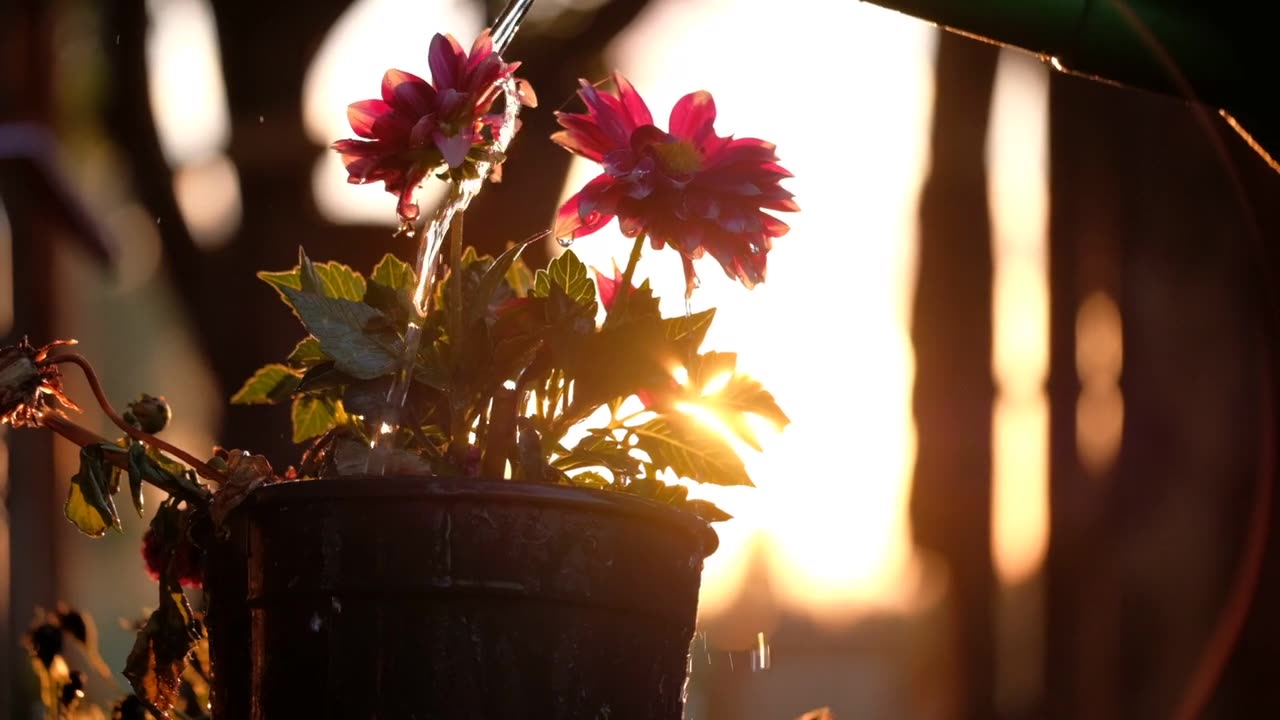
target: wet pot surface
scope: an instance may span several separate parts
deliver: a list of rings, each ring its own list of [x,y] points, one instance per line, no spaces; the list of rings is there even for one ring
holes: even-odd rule
[[[620,494],[526,483],[410,478],[346,478],[281,484],[262,489],[234,515],[232,537],[215,560],[210,615],[220,720],[305,718],[474,719],[500,720],[508,718],[677,720],[681,717],[689,644],[693,633],[702,561],[716,546],[716,536],[704,522],[683,512]]]

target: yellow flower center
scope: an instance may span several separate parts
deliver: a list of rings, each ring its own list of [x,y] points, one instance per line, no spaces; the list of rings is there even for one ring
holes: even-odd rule
[[[672,174],[681,175],[694,173],[702,168],[701,158],[696,148],[686,141],[676,141],[656,144],[653,148],[665,170]]]

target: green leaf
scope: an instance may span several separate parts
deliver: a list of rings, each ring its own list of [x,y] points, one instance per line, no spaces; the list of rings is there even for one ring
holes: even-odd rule
[[[142,489],[144,478],[144,465],[150,461],[148,448],[143,443],[135,443],[130,446],[128,454],[128,474],[130,493],[130,498],[139,516],[143,517],[144,507],[144,498]]]
[[[298,268],[285,271],[258,271],[257,277],[270,285],[279,292],[284,289],[290,289],[301,290],[300,272]],[[281,291],[281,298],[287,302],[287,299]]]
[[[270,364],[260,369],[250,378],[243,385],[231,399],[231,404],[273,404],[281,402],[290,397],[297,388],[301,376],[289,367],[281,364]]]
[[[736,372],[736,353],[711,352],[699,356],[689,366],[689,382],[698,394],[694,402],[698,405],[709,410],[743,441],[758,451],[762,449],[753,429],[746,419],[748,414],[760,415],[780,428],[791,422],[771,394],[755,379]],[[732,373],[723,386],[711,393],[703,392],[708,385],[727,373]]]
[[[527,297],[534,288],[535,276],[533,272],[521,258],[516,258],[506,272],[506,282],[517,297]]]
[[[572,251],[567,251],[552,261],[546,270],[539,270],[535,276],[534,297],[550,297],[552,284],[558,286],[575,302],[584,305],[595,302],[595,286],[590,277],[586,266]]]
[[[629,428],[637,437],[637,449],[647,453],[658,468],[669,468],[679,476],[703,483],[722,485],[753,485],[740,458],[719,434],[693,419],[678,412],[656,417],[641,425]]]
[[[603,467],[613,472],[631,476],[639,473],[639,461],[630,455],[629,449],[612,436],[604,433],[587,435],[571,450],[555,459],[552,463],[554,467],[565,471],[591,467]]]
[[[89,445],[81,449],[79,471],[72,477],[68,499],[64,508],[64,514],[81,532],[92,537],[102,537],[108,528],[120,529],[120,521],[112,498],[108,491],[111,478],[110,470],[104,454],[109,451],[120,452],[116,446]]]
[[[511,282],[510,276],[521,253],[533,240],[514,245],[501,254],[485,271],[481,278],[474,297],[467,309],[467,322],[472,323],[484,317],[499,286],[505,279],[518,297],[523,294]],[[518,265],[528,271],[527,266],[522,262]],[[519,276],[518,270],[513,271]]]
[[[396,291],[405,290],[412,292],[416,286],[417,278],[416,273],[410,265],[389,252],[378,262],[369,278],[373,282]]]
[[[714,317],[715,309],[714,308],[689,315],[666,318],[662,320],[668,341],[677,344],[687,354],[695,353],[701,345]]]
[[[366,289],[366,281],[360,274],[345,264],[334,261],[315,263],[309,260],[300,249],[298,266],[288,271],[263,271],[258,273],[258,277],[274,287],[288,301],[285,290],[297,290],[318,293],[331,298],[358,301],[363,299]]]
[[[598,489],[609,489],[612,485],[604,476],[597,472],[591,471],[584,471],[570,477],[570,481],[576,486]]]
[[[307,369],[317,364],[330,360],[328,356],[323,353],[319,341],[309,335],[298,343],[287,359],[287,364],[291,367],[297,369]]]
[[[333,359],[338,369],[359,379],[371,379],[393,372],[397,364],[397,355],[389,345],[373,336],[380,326],[388,326],[386,315],[365,304],[345,299],[331,298],[290,288],[281,288],[284,294],[307,329],[318,341],[323,352]]]
[[[347,417],[340,401],[322,397],[302,396],[294,399],[291,415],[293,428],[293,442],[300,443],[323,434],[336,427],[347,422]]]
[[[606,318],[606,325],[612,326],[623,323],[641,321],[650,321],[661,318],[658,299],[654,296],[648,278],[638,286],[633,288],[628,292],[620,286],[615,291],[615,298]],[[625,301],[622,299],[625,292]]]
[[[166,713],[173,708],[179,697],[181,678],[187,664],[187,657],[204,633],[180,587],[174,582],[161,582],[159,605],[138,633],[123,672],[137,695],[159,712]]]

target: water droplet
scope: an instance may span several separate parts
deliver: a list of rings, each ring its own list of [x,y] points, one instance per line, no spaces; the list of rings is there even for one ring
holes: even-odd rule
[[[319,632],[322,626],[322,621],[318,611],[312,613],[309,623],[309,629],[313,632]]]
[[[691,300],[688,296],[685,299],[685,317],[690,318],[692,314],[692,309]]]
[[[159,225],[161,224],[161,218],[157,216],[155,220],[156,224]]]
[[[121,35],[116,33],[115,38],[115,43],[117,46],[120,45]]]
[[[557,238],[558,244],[563,248],[569,248],[573,244],[575,239],[571,236]]]
[[[753,672],[769,670],[771,667],[771,649],[765,638],[764,632],[758,632],[756,645],[752,650],[751,655]]]
[[[753,254],[758,254],[762,252],[762,248],[758,245],[754,243],[750,243],[748,246],[749,252]]]
[[[258,115],[258,120],[259,124],[263,124],[265,119],[263,115]]]
[[[728,651],[727,655],[730,672],[734,671],[733,653]]]

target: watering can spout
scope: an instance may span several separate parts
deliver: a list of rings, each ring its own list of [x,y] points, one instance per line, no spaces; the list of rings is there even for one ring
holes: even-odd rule
[[[1185,0],[950,0],[865,0],[933,23],[956,32],[1035,53],[1057,69],[1106,81],[1195,101],[1221,113],[1274,168],[1280,171],[1280,114],[1270,96],[1276,62],[1272,24],[1259,14],[1265,5],[1246,0],[1220,0],[1210,3]]]

